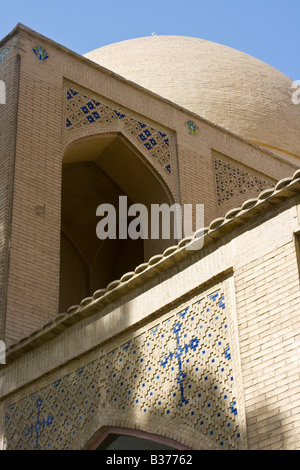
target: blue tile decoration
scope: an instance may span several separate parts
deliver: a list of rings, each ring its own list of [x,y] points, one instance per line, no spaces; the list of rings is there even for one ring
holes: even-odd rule
[[[124,341],[120,338],[118,346],[109,351],[109,345],[100,347],[95,359],[62,377],[57,377],[44,387],[8,407],[6,411],[6,448],[66,450],[71,448],[77,438],[92,421],[103,403],[116,416],[127,412],[129,417],[142,415],[164,420],[172,427],[176,422],[204,434],[218,447],[226,449],[239,449],[241,444],[241,429],[237,387],[238,379],[233,368],[235,348],[231,339],[226,297],[222,287],[194,298],[181,308],[169,312],[155,322]]]
[[[180,387],[181,397],[181,401],[179,406],[182,406],[182,404],[188,404],[188,400],[184,396],[184,383],[186,379],[186,375],[183,371],[182,364],[182,356],[188,353],[189,349],[194,350],[198,347],[199,343],[199,338],[193,338],[189,344],[185,344],[182,348],[180,345],[180,332],[182,328],[182,324],[176,323],[173,329],[173,331],[176,336],[177,348],[174,352],[170,352],[169,356],[165,356],[161,361],[161,365],[165,368],[168,362],[172,362],[174,358],[178,361],[178,365],[179,371],[177,378],[177,382]]]
[[[196,135],[194,134],[198,133],[199,129],[194,123],[192,120],[190,120],[185,123],[185,124],[187,127],[189,131],[189,133],[192,135]]]
[[[49,57],[48,52],[42,46],[38,45],[33,48],[33,50],[34,52],[38,58],[38,59],[42,61],[48,59]]]
[[[7,48],[3,48],[0,53],[0,63],[3,63],[6,57],[6,55],[9,51],[9,49]]]
[[[69,132],[86,126],[95,125],[106,128],[109,126],[117,126],[127,135],[135,139],[135,144],[144,150],[148,154],[151,161],[158,163],[163,170],[165,177],[171,175],[172,171],[170,142],[171,136],[166,132],[142,121],[126,110],[123,110],[106,100],[89,96],[85,93],[73,87],[67,87],[65,93],[66,100],[65,111],[65,129]]]
[[[53,417],[51,416],[41,419],[41,409],[43,404],[43,400],[39,397],[36,402],[37,412],[37,419],[36,424],[33,424],[25,430],[25,436],[26,438],[29,434],[31,437],[34,433],[36,438],[35,450],[40,450],[39,443],[39,438],[41,433],[46,426],[51,426],[53,422]]]

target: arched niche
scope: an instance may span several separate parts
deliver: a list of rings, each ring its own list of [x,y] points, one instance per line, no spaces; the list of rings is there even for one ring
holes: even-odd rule
[[[104,288],[112,281],[120,278],[124,273],[134,270],[137,265],[147,261],[154,255],[163,252],[166,248],[174,243],[174,232],[171,228],[169,239],[151,239],[149,219],[149,239],[119,239],[117,226],[117,239],[99,239],[96,234],[96,226],[100,219],[96,214],[97,207],[101,204],[112,204],[116,209],[116,219],[117,225],[119,220],[119,196],[126,196],[128,208],[133,204],[143,204],[151,214],[151,204],[166,204],[170,207],[174,202],[171,192],[163,179],[144,157],[121,133],[92,136],[80,139],[69,146],[64,154],[62,170],[61,225],[60,305],[60,312],[66,311],[71,305],[77,305],[85,297],[92,295],[97,289]],[[127,218],[128,224],[133,219]]]

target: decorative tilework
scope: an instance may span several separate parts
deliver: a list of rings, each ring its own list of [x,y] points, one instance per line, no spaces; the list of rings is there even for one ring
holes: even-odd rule
[[[164,316],[145,330],[139,331],[129,339],[110,349],[100,350],[96,359],[9,407],[6,413],[6,449],[70,449],[81,432],[90,424],[95,414],[104,407],[117,416],[124,412],[136,417],[148,415],[167,422],[169,426],[183,426],[208,436],[216,448],[240,448],[241,434],[237,387],[238,378],[233,367],[233,350],[225,295],[221,286],[217,290],[195,297],[183,307]]]
[[[36,423],[27,428],[24,435],[26,436],[35,434],[36,438],[36,444],[35,448],[36,450],[40,450],[39,444],[39,440],[40,434],[46,426],[50,426],[53,422],[53,417],[51,416],[41,419],[41,413],[42,413],[41,409],[43,404],[43,400],[39,397],[36,402],[37,412],[37,419]]]
[[[158,129],[142,120],[138,117],[103,99],[94,97],[74,88],[68,87],[66,90],[66,113],[65,130],[70,131],[90,125],[104,127],[118,125],[120,130],[126,135],[134,137],[136,146],[146,151],[150,159],[157,162],[163,168],[166,175],[170,175],[172,171],[170,143],[171,137],[167,131],[162,129]]]
[[[136,338],[125,348],[121,347],[111,352],[106,365],[107,377],[110,386],[106,391],[111,406],[119,410],[134,409],[142,413],[157,413],[175,420],[179,419],[182,424],[190,424],[194,429],[215,437],[217,445],[238,447],[240,435],[239,429],[237,399],[235,391],[235,375],[233,371],[230,350],[229,327],[227,319],[224,294],[219,290],[211,295],[198,299],[182,310],[161,322],[147,332]],[[124,375],[124,369],[129,372]]]
[[[33,49],[34,53],[35,53],[39,60],[45,60],[49,57],[48,53],[43,47],[38,45],[34,48]]]
[[[4,62],[6,55],[9,51],[9,49],[7,48],[5,48],[1,50],[0,55],[0,63]]]
[[[97,382],[100,373],[99,360],[86,365],[86,366],[67,375],[9,407],[6,414],[6,430],[5,445],[7,449],[40,450],[52,450],[59,449],[68,450],[82,429],[90,422],[99,404],[100,397]]]
[[[189,133],[193,135],[197,133],[199,130],[200,129],[196,126],[192,120],[188,121],[185,124],[189,130]]]

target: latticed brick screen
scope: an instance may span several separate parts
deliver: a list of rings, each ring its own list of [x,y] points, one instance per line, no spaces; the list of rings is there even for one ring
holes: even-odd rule
[[[172,428],[176,426],[201,434],[211,441],[213,448],[240,448],[242,444],[241,417],[239,409],[239,372],[235,367],[237,350],[233,324],[230,318],[225,289],[221,286],[195,297],[176,310],[170,311],[144,329],[135,332],[131,337],[106,345],[98,351],[96,359],[38,390],[10,406],[6,413],[6,430],[5,445],[7,449],[19,448],[26,449],[71,449],[80,435],[93,421],[95,415],[109,412],[117,417],[134,416],[137,423],[147,417],[156,418],[158,423],[163,422]]]
[[[216,153],[213,153],[213,160],[215,175],[217,198],[217,202],[222,215],[225,215],[225,211],[237,207],[239,203],[243,203],[247,198],[256,197],[265,189],[271,188],[276,183],[273,179],[258,173],[253,170],[243,166],[242,164],[226,158],[226,157]]]

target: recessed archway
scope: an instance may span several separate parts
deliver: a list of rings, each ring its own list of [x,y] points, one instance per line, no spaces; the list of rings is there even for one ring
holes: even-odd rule
[[[99,239],[96,234],[96,226],[100,219],[96,215],[96,209],[101,204],[110,204],[116,208],[116,224],[119,220],[119,196],[126,196],[128,208],[132,204],[143,204],[150,211],[151,204],[166,204],[171,206],[174,202],[171,192],[163,179],[132,144],[121,134],[108,134],[85,138],[75,142],[67,149],[63,158],[62,177],[61,222],[60,304],[59,311],[64,311],[72,305],[77,304],[85,297],[89,296],[98,289],[104,288],[112,281],[120,278],[125,272],[134,270],[138,264],[148,261],[151,256],[162,252],[175,241],[172,229],[169,239],[129,239]],[[130,224],[130,217],[126,220]]]

